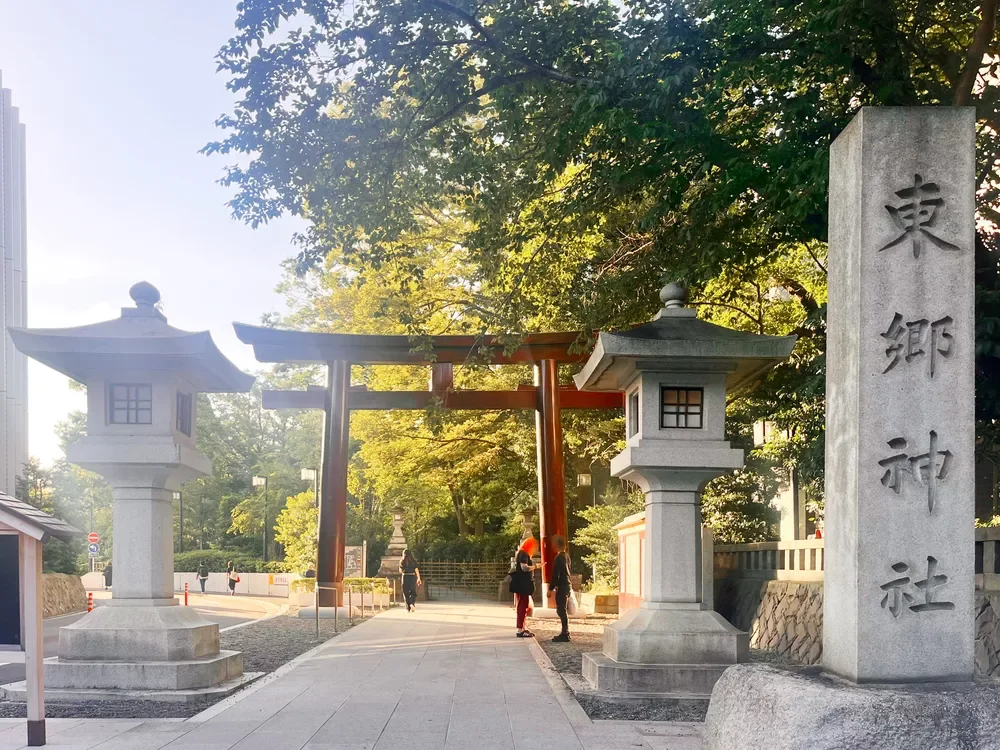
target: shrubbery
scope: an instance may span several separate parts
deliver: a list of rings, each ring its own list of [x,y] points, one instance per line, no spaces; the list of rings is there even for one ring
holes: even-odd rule
[[[501,532],[476,536],[462,536],[450,539],[436,541],[416,550],[418,559],[430,560],[479,561],[509,560],[514,554],[520,541],[520,534],[515,532]]]
[[[202,561],[207,566],[210,572],[225,572],[228,561],[232,560],[235,564],[238,571],[250,573],[256,572],[275,573],[282,573],[291,572],[300,573],[304,571],[290,569],[289,564],[283,561],[273,561],[265,562],[259,558],[249,556],[239,551],[213,549],[209,550],[194,550],[174,554],[174,572],[196,572]]]
[[[348,586],[353,586],[355,591],[361,591],[368,592],[373,590],[378,593],[388,593],[390,589],[385,578],[344,578],[344,582],[345,597]],[[293,592],[315,592],[316,578],[303,578],[293,581],[290,585]]]

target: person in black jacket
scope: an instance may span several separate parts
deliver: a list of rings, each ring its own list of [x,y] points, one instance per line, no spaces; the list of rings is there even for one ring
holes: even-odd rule
[[[553,564],[552,578],[549,587],[555,598],[557,612],[561,622],[561,633],[551,639],[556,642],[568,642],[570,638],[568,626],[567,601],[571,591],[570,566],[568,555],[566,551],[566,539],[561,536],[555,536],[552,543],[557,551]]]

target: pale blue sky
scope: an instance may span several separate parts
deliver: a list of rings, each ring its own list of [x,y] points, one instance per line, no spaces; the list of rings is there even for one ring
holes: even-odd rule
[[[264,312],[283,309],[282,300],[273,290],[280,277],[279,263],[296,251],[289,241],[298,224],[289,218],[255,231],[233,220],[225,203],[230,193],[216,183],[226,158],[199,156],[198,149],[219,134],[212,121],[232,105],[223,74],[215,73],[214,53],[231,36],[237,0],[0,0],[0,72],[27,129],[29,325],[41,327],[76,325],[117,316],[120,306],[131,304],[126,290],[135,282],[145,278],[160,289],[170,324],[189,330],[209,330],[222,351],[244,369],[255,368],[251,349],[237,342],[230,325],[233,320],[256,323]],[[48,462],[59,454],[52,427],[72,409],[84,407],[81,395],[68,390],[66,378],[32,361],[29,372],[30,452]]]

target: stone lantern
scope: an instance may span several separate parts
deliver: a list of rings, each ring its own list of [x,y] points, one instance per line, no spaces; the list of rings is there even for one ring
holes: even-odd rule
[[[729,665],[748,659],[749,637],[722,618],[703,598],[700,495],[709,480],[743,466],[743,451],[731,448],[724,435],[727,394],[760,378],[767,370],[789,356],[796,338],[763,336],[728,329],[697,319],[695,310],[684,306],[686,291],[677,284],[667,284],[659,294],[664,306],[652,322],[627,331],[600,334],[594,351],[575,380],[578,389],[624,391],[626,407],[626,448],[611,461],[611,475],[636,483],[646,495],[646,537],[642,557],[642,604],[605,629],[602,653],[584,654],[584,676],[601,691],[709,698],[715,682]]]
[[[114,490],[113,599],[59,632],[59,658],[46,661],[46,687],[71,691],[121,689],[149,691],[205,690],[221,683],[231,683],[242,675],[242,654],[220,650],[218,627],[190,608],[177,606],[173,577],[173,494],[184,482],[211,473],[211,461],[196,449],[196,395],[200,392],[246,392],[254,379],[237,369],[216,347],[208,332],[192,333],[173,328],[155,306],[161,297],[153,285],[141,281],[129,290],[136,307],[122,309],[120,319],[67,329],[8,329],[18,350],[87,386],[87,436],[67,448],[68,460],[103,476]]]

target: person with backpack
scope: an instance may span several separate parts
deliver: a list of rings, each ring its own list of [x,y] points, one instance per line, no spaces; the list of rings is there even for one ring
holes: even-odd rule
[[[566,539],[561,536],[555,536],[552,541],[557,553],[553,563],[552,579],[549,586],[550,593],[554,595],[557,612],[561,622],[561,632],[551,639],[555,642],[570,642],[570,637],[568,626],[568,600],[571,595],[570,562],[566,549]]]
[[[534,590],[533,572],[536,567],[532,561],[533,554],[537,551],[537,543],[535,539],[529,538],[522,543],[515,556],[513,565],[508,576],[509,582],[509,591],[515,595],[516,617],[516,638],[533,637],[534,634],[525,628],[525,621],[531,607]]]
[[[415,611],[415,604],[417,593],[417,587],[422,583],[420,572],[414,557],[411,551],[408,549],[404,551],[403,557],[399,565],[399,569],[402,579],[402,588],[408,612]]]
[[[205,594],[206,585],[209,575],[208,567],[205,564],[203,560],[198,567],[197,574],[201,589],[201,593]]]

